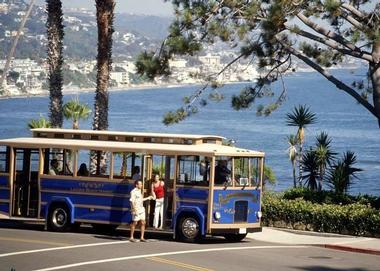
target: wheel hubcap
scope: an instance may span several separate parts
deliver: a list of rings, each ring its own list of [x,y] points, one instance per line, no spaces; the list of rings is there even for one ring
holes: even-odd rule
[[[197,221],[191,218],[187,218],[189,219],[185,219],[183,223],[182,228],[183,235],[187,238],[195,238],[198,233],[198,225]]]
[[[66,224],[67,220],[67,214],[65,210],[61,208],[58,208],[54,210],[52,216],[52,221],[54,225],[54,226],[58,227],[62,227]]]

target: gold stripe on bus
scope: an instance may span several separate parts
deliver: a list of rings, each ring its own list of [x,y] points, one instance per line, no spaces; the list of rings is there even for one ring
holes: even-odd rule
[[[41,192],[44,193],[60,193],[78,195],[83,195],[98,196],[111,197],[128,198],[128,199],[130,198],[130,194],[115,194],[111,193],[93,192],[78,191],[64,190],[46,189],[42,189]]]
[[[88,219],[75,219],[75,222],[85,223],[92,224],[99,224],[116,225],[121,225],[119,226],[126,225],[130,225],[130,223],[115,222],[107,221],[92,220]]]
[[[0,190],[10,190],[10,187],[6,186],[0,186]]]
[[[187,185],[178,185],[177,183],[176,188],[189,188],[196,189],[209,190],[209,187],[207,186],[203,186]]]
[[[9,203],[9,199],[0,199],[0,203]]]
[[[181,202],[194,203],[198,203],[207,204],[208,200],[207,202],[207,199],[203,200],[193,199],[184,198],[182,199],[177,196],[176,199],[177,202]]]
[[[226,189],[224,186],[214,186],[214,190],[223,190],[230,191],[234,190],[249,191],[259,190],[261,189],[255,186],[253,187],[242,187],[244,186],[236,187],[238,186],[234,187],[229,187],[229,185]]]
[[[95,205],[78,204],[74,204],[74,207],[79,208],[97,209],[107,210],[124,211],[129,211],[130,209],[131,208],[114,207],[107,206]]]
[[[257,228],[261,227],[260,223],[232,223],[224,224],[226,223],[220,224],[212,223],[211,225],[211,229],[231,229],[248,228]]]
[[[101,182],[114,184],[121,185],[133,185],[134,181],[130,179],[123,179],[115,178],[111,179],[107,176],[108,177],[91,177],[77,176],[75,177],[71,175],[52,175],[42,174],[44,175],[40,175],[42,181],[52,181],[61,180],[74,181],[81,182],[85,181],[94,182]]]
[[[0,171],[0,176],[3,176],[8,177],[9,175],[9,173],[1,172]]]

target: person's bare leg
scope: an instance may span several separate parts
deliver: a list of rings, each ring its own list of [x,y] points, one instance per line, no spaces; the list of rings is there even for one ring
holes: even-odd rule
[[[142,220],[140,221],[141,225],[141,235],[140,239],[143,240],[145,240],[144,236],[145,230],[145,223],[146,225],[145,220]]]
[[[134,236],[135,228],[137,224],[137,223],[136,221],[132,221],[132,223],[130,225],[130,240],[134,240]]]

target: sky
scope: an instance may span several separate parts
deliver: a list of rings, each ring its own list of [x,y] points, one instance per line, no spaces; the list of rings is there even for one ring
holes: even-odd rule
[[[147,15],[166,16],[164,17],[172,16],[173,10],[172,6],[170,2],[164,2],[164,0],[115,0],[116,2],[115,12],[121,13],[121,12],[125,13],[142,14]],[[62,0],[63,8],[78,8],[95,9],[95,0]],[[44,5],[45,1],[43,0],[37,0],[38,5]]]

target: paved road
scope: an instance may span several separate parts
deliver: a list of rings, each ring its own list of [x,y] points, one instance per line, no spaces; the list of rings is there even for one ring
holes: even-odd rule
[[[337,271],[343,270],[352,271],[380,270],[380,257],[376,256],[343,252],[310,246],[302,246],[282,245],[257,241],[249,239],[239,243],[228,243],[220,238],[211,238],[200,244],[185,244],[172,241],[170,235],[160,234],[149,234],[150,242],[146,243],[130,243],[127,238],[128,232],[124,230],[118,230],[113,237],[96,233],[89,227],[82,227],[75,232],[67,233],[56,233],[43,231],[43,227],[39,225],[23,224],[4,221],[0,221],[0,271],[9,271],[13,269],[17,271],[46,270],[143,270],[165,271],[178,270],[194,270],[199,271],[222,270],[276,270],[297,270],[314,271],[318,270]]]

